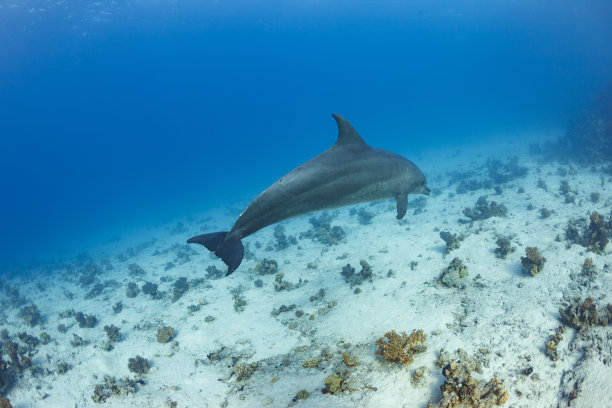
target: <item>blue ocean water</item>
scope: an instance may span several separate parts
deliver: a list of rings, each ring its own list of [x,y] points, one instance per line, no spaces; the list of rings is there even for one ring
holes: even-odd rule
[[[137,228],[253,196],[289,170],[332,145],[337,133],[330,113],[338,112],[351,121],[370,144],[393,151],[408,152],[488,140],[495,135],[546,132],[564,127],[610,79],[612,63],[612,3],[605,1],[329,1],[175,1],[93,2],[1,1],[0,6],[0,207],[2,266],[22,265],[67,251],[74,252]]]

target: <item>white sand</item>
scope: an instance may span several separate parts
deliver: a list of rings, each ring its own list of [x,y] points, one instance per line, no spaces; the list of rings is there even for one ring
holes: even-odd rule
[[[506,407],[566,407],[567,396],[577,379],[580,391],[571,406],[581,407],[612,406],[611,327],[594,327],[588,332],[600,339],[601,350],[582,351],[588,342],[578,340],[574,329],[566,328],[556,363],[544,354],[546,342],[560,324],[559,311],[564,298],[593,296],[599,306],[611,302],[612,278],[606,264],[612,264],[609,244],[602,256],[568,243],[563,234],[568,221],[596,210],[609,217],[612,199],[611,179],[606,175],[603,188],[600,175],[580,166],[575,175],[558,176],[557,169],[568,165],[538,164],[522,145],[500,146],[498,151],[477,147],[456,153],[424,152],[413,160],[427,173],[429,186],[442,194],[429,196],[423,212],[415,215],[410,207],[404,224],[396,221],[393,201],[361,206],[377,213],[370,225],[361,225],[348,208],[339,209],[332,225],[341,225],[348,235],[344,242],[331,247],[305,239],[281,251],[264,251],[274,240],[272,226],[244,239],[257,259],[245,259],[239,269],[227,278],[212,280],[186,292],[175,304],[169,300],[174,280],[184,275],[188,280],[205,277],[207,265],[225,266],[201,247],[192,246],[190,260],[165,272],[165,265],[176,258],[176,249],[155,255],[201,232],[228,229],[237,214],[225,214],[224,208],[181,220],[186,231],[171,235],[175,222],[91,251],[93,261],[108,255],[113,268],[96,277],[102,282],[113,279],[119,286],[105,288],[104,293],[87,301],[76,272],[53,266],[33,270],[28,276],[10,276],[3,280],[39,307],[45,323],[30,329],[17,315],[19,308],[8,308],[0,312],[0,329],[6,328],[13,339],[22,330],[37,337],[42,330],[50,334],[53,341],[36,348],[32,363],[43,370],[35,375],[26,368],[8,393],[14,407],[76,407],[99,406],[91,400],[95,384],[103,382],[104,375],[136,378],[128,369],[128,358],[140,355],[150,360],[151,372],[141,377],[146,383],[134,394],[108,397],[103,407],[126,407],[218,407],[287,406],[299,390],[306,389],[311,395],[295,405],[303,407],[425,407],[428,401],[437,401],[444,378],[435,363],[441,349],[456,353],[458,348],[488,361],[474,377],[487,381],[497,375],[511,395]],[[454,195],[457,184],[448,185],[448,170],[474,170],[474,178],[486,178],[485,160],[509,154],[521,154],[520,164],[529,168],[529,176],[504,184],[501,196],[490,189]],[[410,332],[422,328],[427,335],[427,351],[417,355],[410,366],[386,363],[374,355],[374,341],[390,330]],[[472,207],[481,194],[506,205],[508,216],[462,224],[464,207]],[[273,289],[274,275],[257,276],[252,269],[263,257],[277,260],[287,282],[297,283],[300,278],[309,281],[295,290],[278,292]],[[441,272],[455,256],[463,260],[469,271],[465,289],[447,288],[436,282]],[[356,295],[340,273],[348,262],[359,271],[359,259],[365,259],[373,267],[374,279],[359,286],[362,292]],[[548,260],[543,271],[532,278],[522,270],[520,260],[527,246],[537,246]],[[348,370],[351,390],[338,395],[322,394],[325,377],[339,370]],[[164,299],[154,300],[141,292],[135,299],[125,296],[128,281],[158,283]],[[74,318],[60,319],[58,314],[69,308],[99,317],[95,328],[79,328]],[[599,272],[589,287],[576,281],[586,257],[592,257]],[[459,248],[446,255],[439,230],[468,235]],[[515,252],[500,260],[493,252],[497,235],[511,236]],[[112,324],[120,328],[122,339],[108,352],[99,347],[106,338],[103,327]],[[282,223],[288,235],[296,236],[310,228],[309,215]],[[164,324],[176,328],[176,344],[156,342],[157,329]],[[259,363],[249,379],[236,382],[233,364]],[[561,180],[567,180],[576,194],[576,204],[566,204],[557,191]],[[156,242],[122,263],[115,256],[154,237]],[[235,312],[231,290],[240,287],[247,304],[244,312]],[[317,368],[302,368],[303,360],[320,357],[324,348],[332,355]],[[420,386],[410,385],[413,372],[423,365],[428,370]],[[138,263],[147,273],[143,276],[129,276],[128,264]],[[342,361],[343,350],[360,362],[357,367],[347,367]],[[60,360],[73,366],[64,376],[54,373]],[[272,317],[271,309],[294,304],[296,309]],[[88,346],[72,347],[73,333],[90,342]],[[550,218],[542,219],[537,211],[544,206],[554,212]],[[212,362],[208,355],[224,348],[222,360]],[[326,296],[318,302],[308,300],[323,287]],[[205,299],[200,311],[189,313],[186,307],[198,304]],[[57,324],[74,325],[64,334],[57,331]],[[114,315],[112,306],[122,300],[123,311]],[[539,177],[546,181],[549,191],[536,187]],[[592,191],[601,193],[599,204],[590,201]],[[254,287],[254,280],[262,279],[263,288]],[[74,294],[72,301],[63,294],[65,290]],[[215,321],[205,322],[205,316],[215,316]],[[521,374],[531,366],[533,375]],[[304,316],[296,317],[295,310],[303,310]],[[213,221],[198,222],[212,215]],[[316,261],[317,269],[306,267]],[[388,278],[389,268],[396,274]]]

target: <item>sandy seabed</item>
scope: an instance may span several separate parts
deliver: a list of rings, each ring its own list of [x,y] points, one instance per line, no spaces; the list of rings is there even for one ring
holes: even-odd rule
[[[332,226],[340,226],[347,235],[336,244],[328,245],[300,235],[312,228],[309,215],[281,223],[287,237],[296,237],[297,243],[280,250],[273,225],[245,239],[248,254],[235,274],[218,279],[214,267],[224,271],[225,266],[204,248],[184,244],[191,235],[228,229],[247,202],[220,208],[154,227],[145,233],[126,237],[79,256],[25,272],[5,274],[2,278],[2,307],[0,318],[5,366],[2,378],[15,381],[5,393],[14,407],[287,407],[423,407],[439,402],[444,378],[440,356],[470,363],[475,380],[501,379],[508,396],[507,407],[612,407],[612,333],[609,326],[592,325],[578,329],[561,321],[560,310],[578,298],[583,302],[590,297],[601,311],[609,302],[612,293],[611,244],[598,254],[572,242],[565,236],[568,223],[597,211],[608,221],[612,207],[612,179],[601,167],[540,162],[518,145],[407,155],[424,170],[433,193],[430,197],[409,196],[410,206],[404,220],[397,221],[394,200],[329,211]],[[375,353],[377,340],[390,330],[409,333],[416,329],[424,330],[426,350],[415,354],[410,365],[386,361]],[[487,159],[500,157],[503,171],[512,174],[508,152],[519,155],[518,165],[527,168],[527,174],[489,188],[457,193],[460,180],[490,180]],[[507,207],[507,215],[470,222],[462,210],[474,207],[480,195]],[[520,264],[527,247],[536,247],[547,260],[541,272],[532,277]],[[440,274],[457,256],[469,273],[452,288],[441,283]],[[362,259],[372,268],[372,276],[360,282],[347,283],[341,272],[348,263],[359,272]],[[459,247],[447,253],[440,231],[465,236]],[[495,254],[497,237],[508,237],[515,250],[502,259]],[[148,373],[135,373],[128,366],[129,359],[138,355],[149,361]],[[279,269],[270,274],[258,274],[255,266],[264,259],[276,261]],[[553,360],[546,346],[560,325],[564,327]],[[325,379],[334,374],[342,379],[336,393],[326,392]],[[7,340],[17,345],[21,361],[18,368],[8,355]],[[165,326],[174,328],[174,335],[167,343],[158,342],[158,331]],[[94,327],[79,327],[77,312],[97,318]],[[120,341],[110,342],[105,327],[119,328]],[[136,297],[128,297],[129,282],[138,285]],[[593,260],[591,274],[583,272],[586,258]],[[561,181],[567,181],[570,193],[560,192]],[[40,313],[40,323],[30,307],[33,303]],[[550,216],[543,218],[541,208],[550,210]]]

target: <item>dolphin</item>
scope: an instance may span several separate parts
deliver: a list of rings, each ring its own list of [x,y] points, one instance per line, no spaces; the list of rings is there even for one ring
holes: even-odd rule
[[[228,266],[227,275],[233,273],[242,262],[244,251],[242,239],[265,227],[287,219],[313,212],[366,202],[395,198],[397,206],[397,219],[403,218],[407,210],[408,194],[430,194],[425,177],[420,169],[409,160],[392,152],[368,146],[350,123],[340,115],[332,114],[338,125],[338,140],[332,147],[296,168],[281,178],[256,197],[240,215],[231,230],[227,231],[204,234],[192,237],[186,242],[201,244],[211,251]]]

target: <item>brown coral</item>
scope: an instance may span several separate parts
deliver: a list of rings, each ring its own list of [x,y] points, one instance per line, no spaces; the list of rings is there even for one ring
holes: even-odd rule
[[[559,326],[556,331],[555,334],[550,336],[549,340],[545,343],[546,348],[545,350],[546,354],[551,360],[555,361],[559,359],[559,353],[557,349],[559,343],[563,340],[564,326]]]
[[[384,337],[378,339],[375,343],[379,348],[374,355],[379,355],[389,362],[400,362],[405,366],[411,364],[414,360],[412,356],[417,353],[426,351],[426,347],[423,343],[427,340],[423,330],[415,330],[409,336],[404,332],[400,335],[393,331],[385,333]]]
[[[0,408],[12,408],[12,406],[9,399],[7,398],[0,398]]]
[[[612,322],[612,305],[608,304],[604,307],[598,307],[592,297],[588,297],[583,301],[577,298],[565,308],[559,309],[561,320],[564,324],[579,329],[597,325],[602,326],[606,326]]]
[[[529,272],[531,276],[535,276],[537,274],[542,271],[546,260],[539,252],[537,247],[526,247],[526,257],[521,257],[521,263],[524,268]]]
[[[451,362],[442,370],[446,380],[441,387],[442,395],[438,404],[428,404],[427,408],[490,408],[496,405],[498,406],[507,402],[509,398],[509,392],[503,388],[503,381],[494,376],[489,382],[479,381],[472,377],[468,366],[459,362]]]

